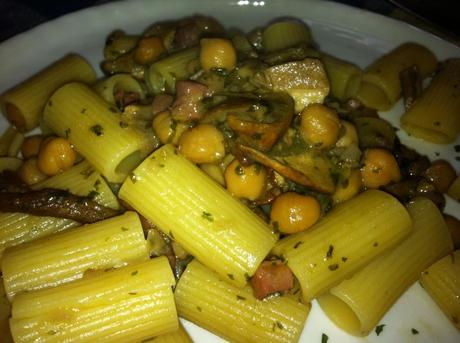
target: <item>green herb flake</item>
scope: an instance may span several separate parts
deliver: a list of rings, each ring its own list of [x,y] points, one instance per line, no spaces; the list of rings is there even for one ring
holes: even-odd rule
[[[70,127],[69,129],[68,127],[65,131],[65,135],[66,139],[68,139],[70,135],[71,131]]]
[[[243,167],[240,165],[239,165],[235,167],[235,173],[239,176],[241,176],[245,174],[244,171]]]
[[[86,113],[87,109],[86,108],[82,108],[80,112],[81,113],[83,114]]]
[[[90,127],[90,129],[96,136],[100,136],[103,135],[103,127],[101,125],[97,124]]]
[[[284,328],[283,324],[281,322],[277,321],[276,322],[276,326],[281,330],[285,329]]]
[[[454,148],[455,152],[458,152],[456,153],[460,152],[460,145],[455,145]]]
[[[48,106],[51,107],[53,105],[52,100],[49,100],[48,102]]]
[[[415,335],[419,334],[419,331],[414,328],[411,328],[411,331],[413,335]]]
[[[138,274],[138,273],[137,269],[136,271],[131,272],[131,276],[134,276]]]
[[[250,276],[247,272],[245,273],[244,274],[245,280],[248,281],[252,278]]]
[[[173,234],[172,230],[169,231],[169,235],[174,241],[175,239],[175,238]]]
[[[378,337],[382,332],[384,328],[387,325],[385,324],[380,324],[382,325],[377,325],[375,329],[375,332]]]
[[[118,113],[118,110],[117,109],[113,107],[109,107],[109,111],[113,113]]]
[[[155,337],[150,337],[145,339],[141,341],[141,343],[145,343],[154,341],[154,339],[158,336],[153,336]]]
[[[328,259],[332,258],[334,249],[334,246],[333,245],[329,245],[329,246],[328,250],[326,254],[326,258]]]
[[[302,244],[305,242],[302,241],[298,241],[294,246],[293,248],[296,249]]]
[[[196,309],[200,312],[202,312],[202,308],[199,306],[197,306]]]
[[[91,167],[89,167],[87,168],[81,172],[79,173],[84,176],[85,179],[88,179],[91,175],[92,174],[94,173],[94,169]]]
[[[164,168],[166,166],[163,164],[158,164],[159,169],[160,168]]]
[[[121,231],[125,231],[123,232],[129,231],[129,228],[123,227],[121,227]]]
[[[321,338],[321,343],[327,343],[329,338],[328,335],[327,335],[324,333],[322,333]]]
[[[236,295],[237,300],[242,300],[242,301],[246,300],[246,298],[242,296],[238,295]]]
[[[334,271],[338,269],[339,267],[340,266],[336,263],[334,264],[332,264],[328,266],[328,268],[330,271]]]
[[[374,242],[373,245],[373,247],[378,247],[379,243],[378,245],[378,242]]]
[[[349,259],[348,258],[344,256],[340,259],[344,262],[345,262]]]
[[[57,333],[57,331],[55,330],[50,330],[46,333],[49,335],[56,335]]]
[[[232,274],[227,274],[227,275],[230,280],[234,280],[234,275]]]
[[[211,213],[204,211],[203,210],[201,217],[202,218],[209,221],[209,222],[213,222],[214,220],[213,215]]]
[[[123,121],[120,121],[119,124],[120,127],[122,128],[126,128],[130,125],[129,124]]]
[[[279,225],[278,221],[273,221],[271,224],[274,230],[273,229],[274,233],[278,234],[280,232]]]
[[[137,292],[128,292],[129,295],[137,295]]]
[[[442,124],[438,121],[435,121],[433,124],[436,126],[440,126]]]

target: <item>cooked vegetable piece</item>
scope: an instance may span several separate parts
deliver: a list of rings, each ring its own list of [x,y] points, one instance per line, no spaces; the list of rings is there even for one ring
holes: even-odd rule
[[[257,299],[262,299],[274,293],[286,291],[290,290],[294,285],[294,276],[289,268],[279,260],[268,260],[263,262],[262,262],[251,279],[251,285],[254,290],[254,294]]]

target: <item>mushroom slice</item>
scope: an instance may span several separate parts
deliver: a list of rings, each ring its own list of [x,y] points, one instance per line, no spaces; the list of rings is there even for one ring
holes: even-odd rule
[[[335,189],[335,184],[330,172],[331,168],[330,162],[323,156],[314,154],[312,151],[306,151],[303,153],[294,155],[273,157],[267,155],[262,152],[250,147],[243,145],[239,145],[238,148],[243,154],[253,160],[274,170],[285,177],[299,184],[310,188],[316,191],[329,194],[333,193]]]

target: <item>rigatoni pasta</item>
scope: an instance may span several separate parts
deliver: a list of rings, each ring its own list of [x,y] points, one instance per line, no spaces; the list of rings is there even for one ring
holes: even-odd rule
[[[273,249],[273,253],[285,261],[299,281],[302,291],[303,299],[307,302],[320,295],[357,271],[376,257],[392,248],[411,232],[412,226],[411,218],[402,204],[395,198],[387,193],[375,190],[369,190],[337,206],[309,230],[298,234],[294,234],[280,240]]]
[[[132,92],[136,93],[141,100],[145,98],[145,91],[140,83],[129,74],[116,74],[106,79],[102,79],[95,84],[94,83],[93,88],[104,100],[113,105],[118,104],[115,98],[115,94],[119,91],[128,93]]]
[[[459,85],[460,73],[460,58],[448,60],[437,75],[436,74],[431,83],[424,93],[414,103],[406,113],[401,118],[401,127],[409,134],[423,139],[433,143],[444,144],[453,142],[460,131],[460,117],[458,114],[460,111],[460,89]]]
[[[32,241],[45,236],[77,226],[80,224],[70,219],[36,216],[24,213],[11,213],[5,212],[0,214],[0,263],[2,258],[4,250],[7,248],[27,242]]]
[[[304,322],[310,310],[310,305],[306,305],[300,302],[294,297],[287,295],[264,300],[258,300],[254,297],[252,289],[248,286],[240,288],[230,285],[226,280],[195,260],[189,264],[176,286],[175,295],[179,315],[233,342],[258,342],[262,343],[275,342],[297,342],[303,329]]]
[[[127,212],[122,215],[62,232],[57,234],[7,249],[4,253],[2,263],[3,280],[8,298],[11,299],[19,292],[41,289],[55,286],[81,278],[86,271],[118,267],[130,263],[147,260],[149,256],[141,224],[138,215],[133,212]]]
[[[334,323],[344,330],[353,335],[362,336],[368,335],[398,298],[417,280],[424,269],[452,250],[452,240],[441,213],[433,202],[426,198],[419,197],[413,200],[407,207],[413,222],[413,231],[400,245],[375,260],[356,273],[349,279],[345,280],[325,294],[319,297],[318,301],[322,309]]]
[[[78,152],[84,156],[109,182],[122,182],[130,171],[153,149],[151,138],[144,132],[123,123],[121,119],[119,110],[106,102],[89,88],[81,83],[70,83],[57,90],[46,104],[44,111],[44,123],[60,136],[68,138]]]
[[[120,189],[119,197],[156,225],[162,231],[174,239],[201,262],[237,286],[242,287],[274,245],[277,237],[260,218],[228,193],[205,174],[200,169],[177,152],[173,146],[168,144],[159,149],[145,159],[141,165],[135,169]]]
[[[420,279],[420,283],[450,320],[460,331],[460,250],[456,250],[435,263],[423,272]]]
[[[12,304],[11,330],[16,343],[37,342],[91,342],[140,342],[178,329],[178,321],[172,288],[175,284],[175,280],[166,257],[159,257],[154,259],[84,278],[61,286],[18,295]]]
[[[385,55],[373,62],[363,73],[360,87],[354,97],[366,106],[384,111],[390,109],[401,96],[401,86],[399,76],[400,72],[409,67],[415,65],[419,68],[420,74],[424,78],[435,72],[437,65],[437,59],[431,51],[422,45],[414,43],[406,43],[399,46]]]
[[[179,323],[179,328],[175,331],[155,337],[151,342],[158,343],[194,343],[180,322]]]
[[[64,172],[49,178],[30,187],[34,190],[36,190],[48,188],[66,190],[73,194],[90,198],[103,206],[118,210],[120,206],[118,201],[105,180],[98,171],[85,160],[84,160],[71,168]]]
[[[48,99],[55,90],[66,83],[74,81],[88,84],[92,84],[96,79],[96,74],[92,67],[85,59],[78,55],[70,54],[40,72],[12,89],[4,93],[0,98],[0,103],[2,110],[8,119],[16,128],[22,132],[29,131],[37,126],[44,106]]]

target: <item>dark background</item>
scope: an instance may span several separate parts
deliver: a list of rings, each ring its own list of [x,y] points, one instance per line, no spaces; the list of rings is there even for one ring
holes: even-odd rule
[[[336,1],[382,14],[407,22],[455,42],[460,45],[460,1],[455,0],[340,0]],[[80,9],[114,1],[108,0],[0,0],[0,42],[39,24],[57,17]]]

